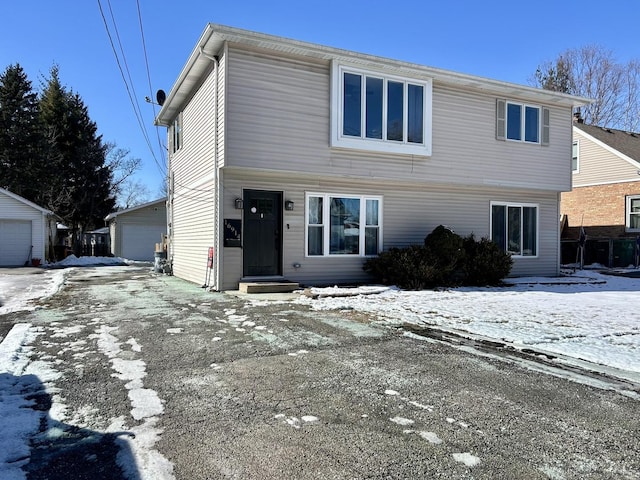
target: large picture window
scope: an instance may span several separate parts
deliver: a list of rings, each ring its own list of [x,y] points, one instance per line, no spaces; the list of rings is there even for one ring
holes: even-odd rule
[[[634,195],[632,196],[627,196],[626,201],[626,227],[627,231],[640,232],[640,195]]]
[[[491,202],[491,239],[505,251],[509,253],[513,256],[519,256],[526,257],[537,256],[538,232],[538,205],[501,203]]]
[[[306,198],[306,206],[307,256],[357,255],[362,256],[374,256],[379,253],[381,246],[381,197],[342,195],[320,194],[308,194]]]
[[[431,80],[414,80],[334,65],[332,96],[332,146],[396,153],[403,153],[426,156],[431,154]]]

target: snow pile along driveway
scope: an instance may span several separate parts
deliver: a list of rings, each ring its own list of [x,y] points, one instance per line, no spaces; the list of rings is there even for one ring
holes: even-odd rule
[[[351,289],[312,289],[313,299],[304,297],[299,300],[317,310],[350,309],[370,314],[389,324],[408,323],[434,327],[468,336],[489,337],[520,349],[528,348],[569,357],[620,370],[620,376],[640,382],[640,315],[637,310],[640,291],[640,279],[606,275],[588,271],[582,271],[573,276],[551,281],[547,278],[525,278],[512,280],[511,286],[491,288],[461,288],[431,291],[404,291],[389,287],[376,294],[370,294],[371,287],[366,288],[361,295],[346,296],[346,292],[359,293]]]

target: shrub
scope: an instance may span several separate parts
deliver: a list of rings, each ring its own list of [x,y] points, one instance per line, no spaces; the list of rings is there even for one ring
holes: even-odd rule
[[[510,273],[513,263],[511,256],[499,248],[498,245],[489,239],[485,237],[476,242],[473,233],[464,239],[464,247],[467,259],[465,263],[466,285],[480,286],[489,285],[499,285],[503,279]]]
[[[383,284],[393,284],[406,289],[419,289],[446,286],[468,285],[472,286],[497,285],[509,274],[512,266],[512,258],[487,237],[476,241],[473,234],[463,238],[448,228],[441,225],[425,238],[423,245],[414,245],[404,248],[392,248],[376,257],[367,259],[362,268]]]
[[[376,257],[367,259],[363,268],[383,284],[392,284],[405,289],[416,290],[431,287],[437,284],[436,278],[438,273],[437,263],[423,246],[413,245],[405,248],[392,248]]]
[[[465,254],[463,238],[446,226],[440,225],[433,230],[424,240],[424,246],[436,260],[438,268],[438,272],[435,279],[435,283],[440,286],[451,286],[461,284],[464,277],[464,265],[466,253]]]

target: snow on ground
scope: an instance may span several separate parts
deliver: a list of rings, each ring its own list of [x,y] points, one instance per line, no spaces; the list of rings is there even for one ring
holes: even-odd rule
[[[68,418],[67,408],[54,383],[61,375],[50,361],[31,359],[33,351],[32,343],[38,335],[43,335],[42,329],[27,323],[15,325],[6,338],[0,338],[0,424],[3,430],[0,436],[0,479],[5,480],[25,480],[27,475],[21,468],[29,463],[31,446],[29,441],[39,433],[44,414],[48,429],[41,435],[52,441],[64,434],[65,421],[83,429],[84,417],[91,416],[92,412],[77,412],[74,418]],[[112,418],[105,434],[116,434],[120,451],[116,460],[129,478],[173,480],[173,465],[153,448],[163,431],[156,426],[164,407],[155,390],[144,388],[143,379],[146,375],[146,364],[141,360],[130,360],[131,354],[123,353],[126,359],[120,358],[123,346],[110,332],[118,327],[100,326],[101,318],[92,320],[97,332],[89,337],[98,339],[99,350],[108,358],[116,377],[124,381],[130,401],[132,418],[142,423],[129,429],[124,417]],[[13,312],[34,309],[33,301],[47,297],[55,293],[63,286],[66,275],[73,269],[67,268],[22,273],[14,271],[3,274],[0,270],[0,293],[5,304],[0,310],[0,315]],[[70,257],[52,267],[76,267],[102,265],[124,265],[129,262],[109,257]],[[51,408],[45,412],[33,408],[36,396],[51,398]],[[141,348],[135,338],[129,338],[126,343],[132,352],[140,352]],[[66,337],[70,331],[63,325],[59,325],[53,337]],[[82,356],[86,341],[68,345]],[[113,267],[100,272],[105,275],[121,270]]]
[[[640,379],[640,319],[639,306],[640,278],[628,278],[584,270],[558,279],[538,278],[510,279],[507,287],[445,289],[422,291],[405,291],[390,287],[369,286],[356,288],[312,288],[313,297],[303,296],[296,300],[316,310],[354,310],[371,314],[373,319],[389,325],[413,324],[427,326],[470,336],[488,337],[522,349],[528,348],[583,360],[629,373],[627,378]],[[28,324],[18,324],[0,344],[0,425],[11,426],[10,435],[0,435],[0,478],[10,480],[25,479],[22,467],[29,459],[29,439],[38,429],[41,412],[28,408],[33,402],[28,395],[43,391],[53,397],[53,408],[48,412],[53,422],[66,420],[65,401],[56,394],[55,382],[58,374],[53,366],[42,361],[31,361],[31,343],[42,331]],[[128,429],[122,418],[114,419],[108,431],[135,430],[136,437],[118,439],[124,452],[128,446],[143,478],[172,478],[172,465],[153,448],[161,432],[155,424],[163,411],[162,403],[155,392],[144,387],[145,364],[140,360],[122,360],[119,354],[125,346],[117,342],[109,331],[98,328],[95,333],[101,351],[108,359],[117,377],[126,383],[134,417],[143,421],[139,427]],[[58,270],[54,267],[75,267],[102,265],[127,265],[128,261],[109,257],[69,257],[50,269],[22,275],[0,271],[0,298],[4,302],[0,314],[33,309],[35,300],[55,294],[62,286],[69,268]],[[411,421],[402,417],[394,417],[389,420],[404,428],[405,433],[419,435],[427,441],[436,444],[442,441],[432,432],[407,429]],[[229,328],[259,328],[232,309],[224,311]],[[455,460],[471,467],[481,461],[467,451],[454,454]],[[290,417],[281,417],[296,429],[304,422],[318,421],[314,416]],[[141,350],[135,338],[125,341],[135,354]],[[95,273],[106,276],[122,270],[111,266]],[[134,468],[126,459],[119,459],[125,470]],[[386,395],[400,395],[395,390],[386,390]],[[64,334],[64,325],[60,325],[60,335]]]
[[[71,272],[73,267],[104,266],[124,266],[135,262],[117,257],[78,257],[70,255],[60,262],[46,264],[48,268],[34,270],[38,274],[22,274],[19,269],[0,269],[0,315],[20,311],[27,311],[36,309],[32,302],[54,295],[63,286],[66,276]],[[105,270],[104,273],[108,275],[114,271]]]
[[[462,288],[421,291],[405,291],[390,287],[380,287],[372,294],[373,287],[344,289],[336,287],[310,289],[314,298],[304,297],[299,300],[317,310],[353,310],[368,313],[389,324],[407,323],[437,328],[452,332],[498,340],[520,349],[528,348],[583,360],[631,373],[629,378],[640,379],[640,312],[639,307],[640,279],[601,274],[595,271],[583,270],[572,275],[555,279],[543,278],[527,278],[509,279],[509,287]]]

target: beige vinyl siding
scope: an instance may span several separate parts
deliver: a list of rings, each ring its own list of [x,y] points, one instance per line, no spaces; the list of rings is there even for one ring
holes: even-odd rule
[[[215,185],[214,181],[215,163],[215,130],[216,124],[214,120],[216,87],[215,69],[213,69],[185,108],[183,114],[183,147],[171,156],[169,172],[173,174],[170,221],[172,225],[172,234],[169,257],[173,263],[174,275],[196,283],[203,283],[207,264],[208,247],[214,246],[214,217]]]
[[[638,168],[618,156],[582,134],[578,129],[574,129],[574,141],[578,140],[579,150],[579,171],[573,174],[573,186],[576,187],[601,184],[634,181],[638,180]]]
[[[25,245],[25,258],[20,260],[20,264],[26,261],[29,255],[30,247],[33,246],[33,250],[31,253],[31,258],[39,258],[43,260],[46,258],[45,250],[48,235],[47,228],[48,221],[45,215],[40,211],[15,199],[0,192],[0,219],[5,220],[22,220],[31,222],[31,245]],[[55,222],[53,222],[54,227],[55,229]]]
[[[414,183],[389,183],[382,185],[374,181],[368,181],[327,177],[262,175],[245,171],[227,171],[225,175],[224,206],[224,218],[242,218],[242,211],[233,209],[234,199],[242,196],[242,188],[282,191],[284,200],[292,200],[296,203],[293,211],[283,211],[283,277],[307,285],[319,285],[335,283],[365,282],[370,280],[362,269],[364,258],[353,256],[305,257],[305,192],[382,196],[383,249],[422,243],[427,235],[439,224],[447,225],[462,236],[472,233],[478,238],[490,235],[490,201],[538,204],[539,210],[539,225],[538,258],[515,258],[512,275],[557,275],[559,263],[559,232],[557,202],[557,193],[551,192],[488,188],[471,189],[441,185],[426,186]],[[225,247],[223,252],[224,262],[222,289],[236,289],[242,276],[242,248]],[[300,268],[295,268],[293,264],[301,264]]]
[[[154,244],[148,246],[149,255],[152,257],[155,250],[155,243],[161,243],[163,234],[166,234],[167,226],[166,206],[164,202],[117,215],[111,222],[109,227],[111,238],[111,252],[116,256],[122,256],[124,249],[123,240],[127,241],[122,234],[125,225],[143,225],[149,229],[155,231],[157,234]]]
[[[296,59],[275,59],[264,54],[243,52],[230,49],[227,67],[228,80],[226,106],[227,118],[226,165],[283,171],[293,171],[367,178],[418,181],[464,185],[521,187],[551,191],[565,191],[570,189],[571,129],[571,109],[550,106],[551,141],[549,146],[495,140],[495,96],[455,89],[436,83],[433,87],[433,155],[429,157],[409,155],[384,154],[335,148],[329,149],[330,105],[330,64],[306,62]]]
[[[226,165],[231,166],[266,168],[271,170],[310,169],[323,172],[329,158],[329,68],[328,63],[295,63],[258,54],[253,54],[230,49],[227,62],[226,113]]]

